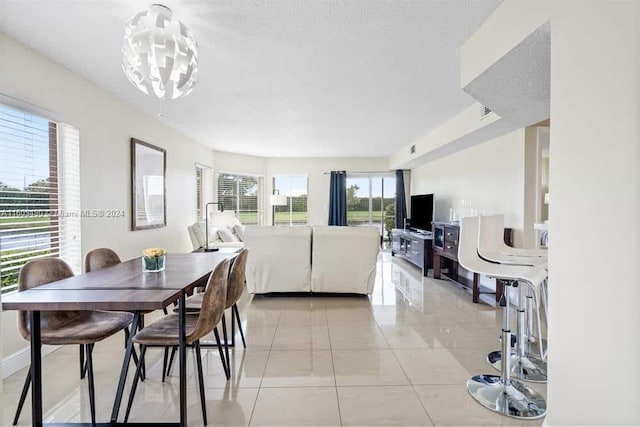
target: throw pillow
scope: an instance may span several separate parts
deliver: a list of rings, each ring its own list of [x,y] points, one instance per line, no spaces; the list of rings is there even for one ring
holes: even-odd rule
[[[245,230],[246,227],[244,225],[240,224],[236,224],[233,228],[235,232],[235,233],[239,239],[239,240],[244,242]]]
[[[218,231],[218,235],[223,242],[238,242],[240,241],[237,236],[234,235],[229,229],[225,227],[221,227]]]

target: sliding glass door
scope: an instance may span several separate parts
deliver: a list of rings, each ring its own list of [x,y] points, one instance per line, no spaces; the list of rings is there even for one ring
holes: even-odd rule
[[[363,225],[379,227],[381,235],[385,241],[390,239],[390,232],[393,226],[395,211],[395,177],[391,175],[349,174],[347,177],[347,221],[349,226],[361,226]]]

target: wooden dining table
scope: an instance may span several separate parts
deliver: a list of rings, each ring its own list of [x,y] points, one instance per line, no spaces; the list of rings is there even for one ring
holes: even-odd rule
[[[32,389],[32,425],[43,426],[40,312],[45,311],[65,311],[104,310],[133,312],[134,316],[124,357],[110,421],[96,424],[100,426],[117,426],[122,425],[187,426],[185,299],[196,287],[204,286],[210,274],[221,261],[235,257],[237,253],[225,252],[166,254],[165,270],[158,272],[143,272],[141,258],[137,258],[102,269],[53,282],[27,290],[3,296],[2,309],[28,311],[30,316],[31,333],[30,338]],[[159,422],[125,424],[117,421],[133,349],[133,337],[140,324],[141,312],[162,309],[178,301],[179,327],[179,382],[180,418],[179,422],[167,423]],[[79,425],[58,423],[54,425]]]

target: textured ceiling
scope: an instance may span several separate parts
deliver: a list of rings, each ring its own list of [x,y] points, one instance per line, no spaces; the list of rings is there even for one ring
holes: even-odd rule
[[[219,0],[165,1],[177,17],[193,30],[200,47],[200,81],[190,96],[163,104],[135,90],[122,74],[120,50],[124,23],[131,15],[149,6],[150,2],[123,0],[0,0],[0,30],[108,90],[121,99],[150,114],[157,115],[162,108],[164,123],[215,149],[261,156],[354,156],[358,157],[387,156],[414,140],[472,103],[472,99],[459,88],[459,48],[501,2],[497,0],[370,0],[352,1],[274,0]]]

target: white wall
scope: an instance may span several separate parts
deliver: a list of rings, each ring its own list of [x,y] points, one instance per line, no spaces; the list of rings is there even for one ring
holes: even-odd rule
[[[214,172],[231,172],[261,175],[265,177],[265,224],[271,224],[272,211],[269,202],[269,196],[272,192],[272,178],[276,175],[307,175],[309,179],[308,210],[309,225],[326,225],[328,220],[329,182],[331,177],[325,173],[334,170],[345,170],[349,172],[376,172],[388,170],[388,160],[384,158],[266,158],[221,152],[215,151]]]
[[[480,213],[491,214],[504,213],[506,226],[515,229],[514,242],[516,246],[522,246],[524,205],[524,129],[516,131],[418,167],[411,170],[411,194],[433,193],[435,197],[435,206],[434,219],[438,221],[449,221],[449,208],[460,209],[463,201],[470,207],[477,209]]]
[[[552,193],[549,208],[549,283],[548,425],[640,425],[640,333],[640,261],[640,108],[640,3],[635,1],[604,2],[575,0],[554,2],[551,23],[551,108],[550,185]]]
[[[82,223],[82,253],[96,247],[112,247],[124,260],[138,256],[145,247],[161,246],[172,252],[191,251],[191,246],[186,228],[195,218],[195,162],[213,166],[213,151],[163,125],[160,121],[137,111],[87,80],[52,62],[0,32],[0,93],[51,113],[57,119],[80,128],[80,146],[81,200],[83,209],[125,209],[125,218],[83,218]],[[167,149],[167,227],[141,231],[130,231],[130,140],[131,136]],[[3,313],[2,339],[6,356],[24,347],[25,342],[16,334],[15,313]]]

